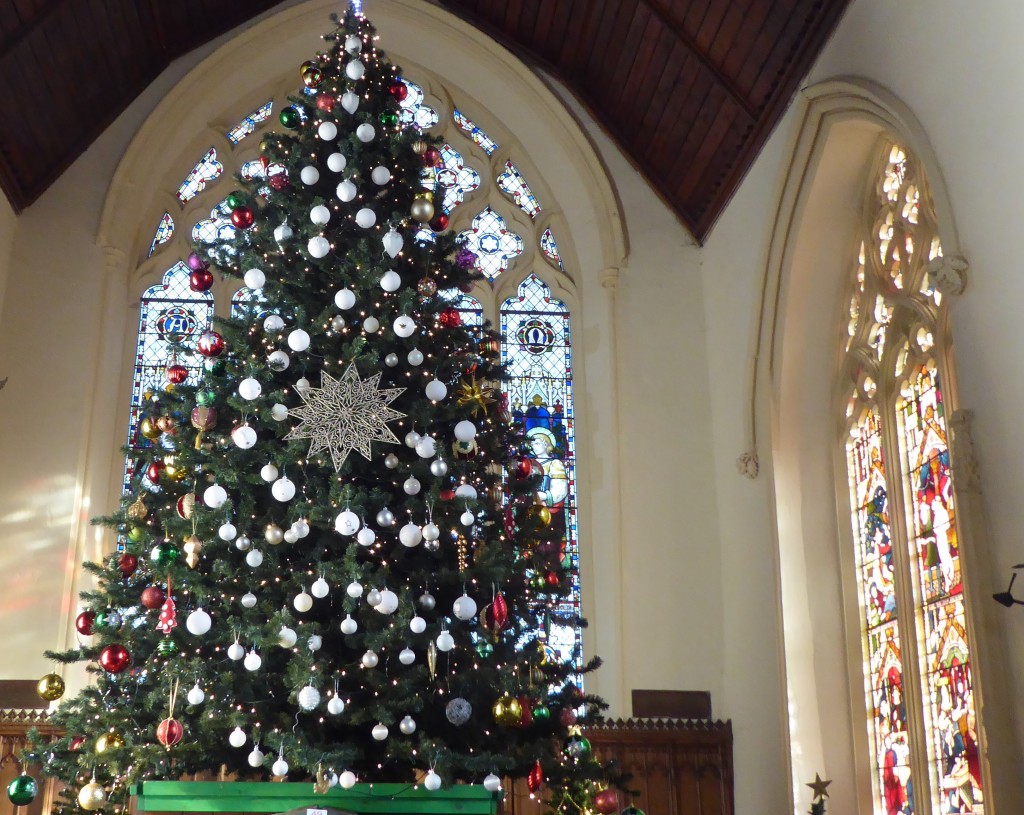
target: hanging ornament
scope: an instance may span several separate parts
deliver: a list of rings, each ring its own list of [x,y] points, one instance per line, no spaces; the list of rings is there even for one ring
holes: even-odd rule
[[[411,618],[409,624],[410,629],[413,633],[420,634],[426,630],[426,621],[418,615]]]
[[[501,725],[510,727],[517,726],[521,717],[521,706],[520,701],[506,692],[493,704],[492,711],[496,723]]]
[[[329,585],[322,575],[311,585],[311,594],[316,598],[321,599],[327,596],[330,590]]]
[[[427,652],[427,664],[431,679],[435,678],[436,674],[437,652],[437,646],[433,640],[428,643]]]
[[[603,815],[610,815],[619,811],[619,801],[617,791],[613,789],[605,789],[595,794],[593,801],[594,809]]]
[[[172,363],[166,367],[165,373],[168,381],[172,384],[180,384],[186,380],[188,376],[188,369],[183,365],[176,363]]]
[[[84,636],[92,636],[93,630],[95,624],[96,616],[95,611],[87,610],[82,612],[77,616],[75,625],[78,633]]]
[[[442,778],[431,768],[427,773],[424,779],[424,787],[430,791],[437,791],[442,785]]]
[[[245,655],[245,650],[237,639],[227,648],[227,656],[233,661],[238,661],[243,659]]]
[[[527,778],[527,785],[528,789],[531,793],[535,793],[539,791],[543,783],[543,770],[538,759],[529,772]]]
[[[424,166],[435,168],[443,164],[443,158],[440,151],[435,146],[428,146],[421,154],[421,158]]]
[[[79,805],[84,809],[88,811],[94,811],[100,809],[106,801],[106,794],[103,787],[93,779],[81,788],[77,798]]]
[[[456,599],[453,605],[453,613],[459,620],[467,621],[473,618],[477,612],[477,603],[465,593]]]
[[[254,225],[255,217],[253,210],[246,206],[240,206],[232,210],[230,217],[232,224],[239,229],[248,229]]]
[[[486,790],[493,793],[498,792],[501,788],[501,779],[495,773],[490,773],[483,779],[483,785]]]
[[[171,717],[163,719],[158,725],[156,732],[157,740],[164,746],[169,749],[181,741],[184,734],[184,729],[182,723]]]
[[[112,728],[99,736],[94,747],[94,752],[101,755],[111,751],[123,748],[125,743],[122,735],[116,729]]]
[[[7,788],[7,795],[12,804],[16,806],[25,806],[32,803],[38,793],[38,786],[36,780],[24,772],[22,774],[14,778],[9,784]]]
[[[283,108],[279,115],[279,120],[281,125],[288,129],[295,129],[301,124],[302,118],[299,112],[294,105]]]
[[[344,701],[336,694],[328,701],[327,708],[328,712],[332,715],[339,715],[344,711],[345,707]]]
[[[487,406],[496,402],[492,388],[481,387],[473,375],[469,381],[462,380],[455,393],[457,405],[461,408],[468,408],[475,418],[480,411],[487,415]]]
[[[62,678],[56,673],[49,673],[41,678],[37,683],[36,690],[39,697],[43,700],[49,702],[55,701],[59,699],[64,695],[65,689],[65,684]]]
[[[186,541],[184,545],[184,549],[186,553],[186,563],[191,569],[195,569],[200,561],[200,556],[203,546],[202,541],[196,535],[192,535]]]
[[[286,776],[289,770],[289,766],[283,755],[283,747],[279,750],[279,755],[277,759],[273,764],[271,769],[272,773],[275,777],[282,777]]]
[[[298,706],[305,711],[310,711],[314,709],[319,705],[321,698],[320,692],[313,685],[309,684],[302,688],[297,695]]]
[[[214,275],[210,272],[208,267],[204,267],[190,271],[189,281],[190,289],[195,292],[200,293],[208,291],[213,286],[214,280]]]
[[[209,632],[212,625],[212,620],[209,614],[200,607],[190,613],[186,620],[186,629],[195,636],[202,636]]]
[[[245,733],[241,727],[235,727],[229,735],[228,740],[229,743],[232,747],[239,748],[245,745],[247,738]]]
[[[161,608],[156,628],[165,634],[170,634],[173,629],[177,626],[176,611],[176,607],[173,599],[171,596],[171,579],[168,574],[166,597]]]
[[[98,613],[96,619],[96,627],[102,630],[115,631],[121,627],[123,621],[121,615],[116,609],[108,608]]]
[[[563,751],[568,756],[572,758],[578,759],[588,755],[591,751],[591,745],[588,739],[581,735],[573,735],[567,741]]]
[[[446,706],[445,713],[447,719],[453,724],[457,726],[461,726],[468,722],[472,714],[472,706],[465,698],[457,697],[450,700]]]
[[[451,307],[447,307],[439,313],[438,320],[442,326],[450,328],[457,327],[462,324],[461,314],[457,308]]]
[[[532,713],[533,719],[540,722],[549,721],[551,717],[550,709],[542,703],[540,703],[534,707],[533,706]]]
[[[388,727],[382,723],[377,723],[372,729],[371,733],[373,738],[378,741],[384,741],[387,737],[389,733]]]
[[[168,657],[168,658],[178,653],[178,648],[175,642],[168,635],[158,643],[157,652],[159,656]]]
[[[443,212],[438,214],[429,222],[429,226],[432,231],[437,233],[444,232],[448,227],[450,223],[450,216],[446,213]]]
[[[432,195],[428,192],[417,193],[410,208],[410,215],[417,221],[421,223],[428,223],[434,216],[435,209],[433,204]]]
[[[388,91],[395,101],[399,103],[403,102],[406,98],[408,94],[408,87],[403,81],[397,81],[389,86]]]
[[[99,660],[101,667],[106,671],[114,674],[119,673],[129,666],[131,662],[131,658],[127,649],[121,644],[115,643],[105,647],[100,653]]]
[[[398,656],[400,663],[407,666],[413,664],[415,661],[415,652],[407,647],[401,650]]]
[[[250,767],[257,768],[261,767],[263,765],[265,758],[265,754],[261,751],[257,744],[247,757],[247,761]]]
[[[436,644],[439,651],[446,652],[451,651],[454,647],[454,639],[450,632],[445,629],[443,629],[436,639]]]
[[[404,242],[402,236],[392,227],[385,234],[382,239],[384,250],[391,259],[395,258],[401,250]]]
[[[205,693],[196,680],[196,683],[192,689],[190,689],[186,697],[189,704],[195,706],[201,704],[205,699]]]
[[[293,604],[295,609],[301,613],[305,613],[312,609],[313,602],[312,597],[304,590],[294,597]]]
[[[246,655],[243,661],[243,664],[246,669],[250,671],[257,671],[261,666],[262,660],[255,650],[250,650]]]

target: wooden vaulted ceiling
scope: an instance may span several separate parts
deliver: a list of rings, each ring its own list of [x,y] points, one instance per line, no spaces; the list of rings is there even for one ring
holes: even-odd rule
[[[439,4],[480,28],[527,61],[538,64],[564,81],[592,112],[699,240],[703,239],[730,198],[850,0],[439,0]],[[30,205],[173,59],[277,5],[281,0],[5,0],[0,3],[0,184],[16,212]]]

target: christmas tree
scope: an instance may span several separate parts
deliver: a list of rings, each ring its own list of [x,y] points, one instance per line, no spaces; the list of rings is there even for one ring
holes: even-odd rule
[[[464,325],[457,302],[483,279],[433,203],[438,147],[398,116],[406,86],[377,44],[372,25],[356,10],[337,20],[322,52],[299,68],[303,87],[279,115],[283,131],[263,137],[259,171],[229,197],[233,236],[190,257],[193,289],[210,288],[214,272],[243,280],[249,291],[242,308],[199,337],[180,336],[172,345],[165,389],[147,394],[140,421],[132,483],[119,512],[101,521],[117,534],[118,549],[106,562],[86,565],[98,580],[77,621],[81,647],[47,655],[63,663],[87,661],[92,681],[80,695],[63,701],[52,719],[67,735],[34,744],[48,774],[68,784],[60,808],[119,809],[135,782],[225,771],[240,779],[317,779],[323,784],[420,780],[428,790],[462,781],[497,790],[500,776],[526,777],[533,792],[544,787],[556,812],[617,809],[608,768],[599,766],[578,726],[598,714],[601,700],[581,692],[581,676],[598,665],[548,647],[544,626],[583,623],[556,610],[571,588],[559,534],[538,495],[541,476],[502,398],[497,336],[486,326]],[[175,355],[197,350],[206,360],[197,385]],[[41,679],[39,692],[52,700],[63,693],[59,676]]]

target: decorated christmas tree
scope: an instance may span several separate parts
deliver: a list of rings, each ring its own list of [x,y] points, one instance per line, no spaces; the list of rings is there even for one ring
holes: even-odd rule
[[[597,714],[601,701],[582,692],[582,676],[598,663],[552,649],[545,636],[551,625],[581,625],[558,610],[571,588],[560,536],[542,499],[541,473],[502,397],[498,337],[486,326],[463,324],[460,297],[482,283],[473,254],[459,244],[434,201],[438,147],[398,115],[406,86],[377,44],[373,26],[357,11],[348,11],[317,56],[300,66],[301,88],[279,116],[283,130],[263,137],[259,170],[229,197],[234,235],[189,257],[193,289],[210,288],[214,273],[242,279],[249,292],[236,312],[199,337],[178,336],[166,368],[166,387],[146,396],[131,453],[134,474],[119,512],[101,521],[115,532],[118,546],[107,561],[86,565],[98,580],[77,620],[80,647],[48,656],[62,663],[87,662],[91,682],[78,696],[63,700],[53,718],[66,735],[33,744],[49,775],[68,784],[59,808],[118,811],[137,782],[199,773],[243,779],[316,779],[321,787],[383,781],[421,782],[428,791],[463,781],[497,791],[502,776],[523,777],[560,812],[617,809],[608,769],[597,764],[579,727]],[[178,358],[196,350],[206,359],[197,385]],[[63,683],[55,673],[39,681],[44,698],[60,698]]]

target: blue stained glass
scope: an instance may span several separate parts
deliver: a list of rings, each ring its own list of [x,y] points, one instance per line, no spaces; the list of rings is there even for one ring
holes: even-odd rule
[[[502,190],[512,197],[517,206],[532,218],[536,217],[537,213],[541,211],[541,207],[537,199],[517,168],[510,160],[505,163],[505,171],[497,177],[497,183]]]
[[[500,146],[471,120],[457,109],[453,110],[453,118],[458,127],[468,134],[471,139],[484,150],[488,157]]]
[[[173,219],[169,212],[165,211],[161,218],[149,250],[147,257],[152,256],[157,247],[169,241],[173,235],[175,226]]]
[[[543,474],[538,496],[552,513],[552,526],[562,533],[562,563],[571,576],[571,595],[537,611],[540,617],[546,612],[576,617],[581,611],[580,595],[575,437],[569,314],[565,304],[552,298],[549,287],[533,273],[519,286],[517,295],[505,301],[500,311],[501,361],[507,372],[505,393],[513,418],[523,425],[527,441],[526,454]],[[582,666],[582,635],[579,626],[554,620],[537,634],[562,660],[570,660],[578,667]]]
[[[244,286],[234,293],[231,300],[231,318],[240,319],[250,316],[257,316],[261,314],[266,303],[266,299],[260,290],[254,290]]]
[[[265,123],[269,118],[272,112],[273,103],[272,99],[245,117],[233,128],[227,134],[228,139],[235,145],[247,136],[253,133],[259,125]]]
[[[515,258],[523,252],[524,246],[523,239],[517,234],[506,229],[506,224],[503,218],[488,206],[472,220],[472,229],[460,233],[457,239],[478,256],[476,266],[479,271],[492,280],[508,269]]]
[[[229,254],[234,254],[233,248],[225,246],[214,248],[218,242],[232,240],[237,229],[231,222],[230,216],[232,209],[225,198],[212,210],[210,218],[201,220],[194,226],[191,235],[193,242],[209,247],[206,252],[212,256],[220,250]]]
[[[179,187],[177,195],[182,206],[206,188],[207,183],[217,180],[223,173],[223,165],[217,160],[215,147],[211,147],[190,172]]]
[[[131,399],[128,446],[134,449],[144,449],[153,443],[137,434],[137,427],[145,393],[149,391],[159,392],[167,385],[166,368],[172,361],[168,333],[173,331],[183,344],[194,348],[198,336],[209,327],[213,310],[213,298],[210,292],[193,292],[190,286],[190,268],[183,262],[179,261],[163,274],[162,282],[147,289],[140,300],[140,316]],[[178,353],[176,361],[188,369],[187,384],[194,385],[198,383],[204,358],[192,349]],[[129,490],[135,466],[135,458],[130,455],[126,458],[123,489],[126,494]]]
[[[540,245],[544,255],[555,262],[559,269],[564,269],[557,245],[551,229],[547,227],[542,234],[540,240]]]
[[[399,116],[400,121],[407,126],[413,126],[420,130],[430,129],[439,123],[439,115],[434,109],[424,103],[425,94],[420,86],[404,78],[398,78],[407,88],[407,94],[400,104],[401,110]]]

